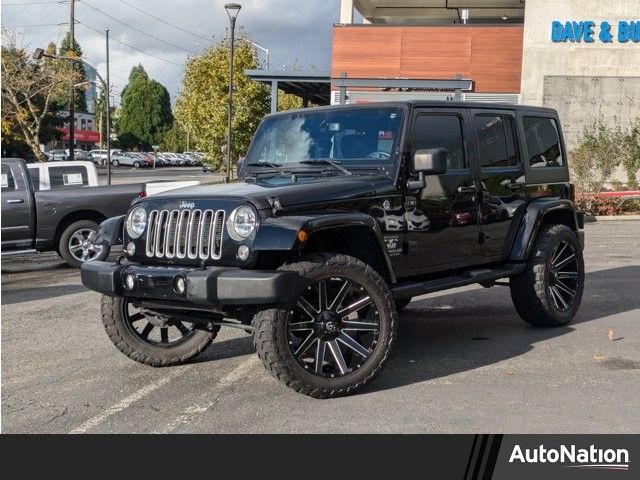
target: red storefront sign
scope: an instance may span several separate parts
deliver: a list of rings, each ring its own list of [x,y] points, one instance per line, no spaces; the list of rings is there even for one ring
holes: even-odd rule
[[[98,131],[86,130],[74,130],[75,142],[100,143],[100,134]],[[69,141],[69,129],[65,128],[57,128],[63,134],[61,140],[64,141]]]

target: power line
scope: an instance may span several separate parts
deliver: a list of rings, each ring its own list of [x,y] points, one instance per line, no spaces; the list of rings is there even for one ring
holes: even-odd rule
[[[156,59],[179,67],[183,67],[183,65],[177,63],[144,51],[125,42],[117,39],[111,36],[110,39],[125,46],[129,48],[145,55]],[[100,35],[105,36],[104,32],[103,32],[80,21],[76,20],[77,23],[99,34]]]
[[[31,2],[17,3],[3,3],[2,6],[18,6],[37,5],[54,4],[58,4],[69,3],[65,0],[57,0],[55,1]]]
[[[178,30],[193,36],[194,37],[210,42],[212,39],[195,33],[172,23],[168,21],[155,16],[148,12],[124,0],[118,0],[123,4],[128,6],[133,9],[138,11],[151,18],[155,20],[170,26]],[[200,46],[202,45],[197,42],[193,42]]]
[[[173,44],[153,35],[150,34],[136,27],[132,26],[108,13],[103,11],[92,5],[83,0],[79,0],[80,2],[103,15],[108,17],[115,21],[116,21],[129,28],[140,33],[174,48],[181,50],[194,55],[198,55],[194,52],[177,45]]]
[[[39,24],[19,25],[10,25],[7,27],[12,28],[23,28],[42,27],[46,27],[57,26],[68,25],[68,22],[61,22],[63,23],[59,23]]]

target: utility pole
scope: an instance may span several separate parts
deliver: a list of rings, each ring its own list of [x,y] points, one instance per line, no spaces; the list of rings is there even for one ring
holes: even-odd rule
[[[109,61],[109,28],[105,29],[106,45],[106,78],[105,93],[106,115],[106,133],[107,137],[106,141],[107,155],[107,181],[108,185],[111,185],[111,160],[110,137],[110,84]]]
[[[72,73],[70,81],[69,106],[69,158],[72,162],[75,158],[75,134],[74,130],[75,126],[74,95],[74,87],[75,81],[73,73],[75,72],[76,66],[74,62],[70,62],[71,71]],[[69,0],[70,6],[70,46],[71,50],[75,55],[74,46],[75,42],[74,31],[75,20],[74,11],[75,0]]]

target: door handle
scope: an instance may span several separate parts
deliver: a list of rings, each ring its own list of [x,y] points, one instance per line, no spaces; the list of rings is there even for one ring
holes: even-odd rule
[[[457,190],[459,194],[460,193],[474,194],[478,192],[477,186],[473,185],[471,186],[459,186]]]
[[[523,182],[511,181],[508,185],[509,189],[514,190],[524,189],[526,186],[527,185]]]
[[[6,203],[13,204],[24,203],[24,200],[22,199],[10,199],[6,201],[8,202]]]

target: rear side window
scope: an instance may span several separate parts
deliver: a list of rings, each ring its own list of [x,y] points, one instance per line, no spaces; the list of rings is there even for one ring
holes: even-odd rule
[[[16,186],[15,181],[11,169],[8,165],[3,164],[1,167],[1,192],[16,190]]]
[[[51,167],[49,170],[50,183],[51,189],[61,188],[78,187],[88,184],[87,173],[86,168],[79,166],[62,166],[60,167]]]
[[[514,124],[512,118],[507,115],[478,114],[474,118],[474,125],[477,132],[481,167],[509,167],[516,166],[518,162],[517,154],[514,137]]]
[[[461,118],[456,115],[432,115],[423,114],[416,118],[413,134],[413,150],[423,149],[442,148],[446,151],[447,170],[463,169],[467,167],[464,152]]]
[[[537,117],[530,117],[524,116],[523,123],[530,166],[534,168],[547,167],[556,167],[564,165],[564,161],[560,144],[560,140],[559,131],[555,120],[551,118]]]
[[[37,166],[32,168],[30,167],[27,169],[33,186],[34,191],[38,191],[39,190],[40,182],[40,170]]]

